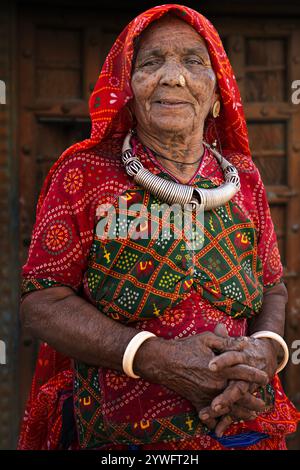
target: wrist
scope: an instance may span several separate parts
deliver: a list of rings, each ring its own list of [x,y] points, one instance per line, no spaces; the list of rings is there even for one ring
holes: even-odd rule
[[[151,337],[142,344],[139,348],[135,355],[133,363],[133,369],[134,373],[138,375],[142,378],[151,382],[160,384],[165,371],[164,364],[165,366],[166,348],[168,341],[162,338],[158,337]]]
[[[283,355],[283,351],[282,348],[278,342],[272,339],[268,338],[260,338],[259,340],[263,342],[268,349],[276,356],[278,363],[282,359]]]
[[[262,330],[251,334],[252,338],[259,339],[271,339],[277,342],[282,348],[283,354],[283,358],[278,366],[275,373],[279,373],[287,365],[289,358],[289,352],[287,344],[281,336],[273,331],[267,330]]]
[[[263,342],[261,343],[263,344],[271,350],[274,354],[278,355],[281,348],[279,344],[275,340],[268,338],[259,338],[259,341]]]

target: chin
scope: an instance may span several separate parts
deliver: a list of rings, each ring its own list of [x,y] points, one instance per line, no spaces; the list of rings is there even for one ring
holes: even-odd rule
[[[154,126],[158,131],[174,133],[175,132],[180,133],[178,134],[183,133],[190,132],[192,128],[192,123],[189,124],[186,120],[180,119],[181,120],[176,120],[169,118],[171,119],[157,119],[152,121]]]

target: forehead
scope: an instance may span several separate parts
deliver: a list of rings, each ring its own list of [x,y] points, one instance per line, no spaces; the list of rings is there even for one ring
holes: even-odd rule
[[[145,52],[154,48],[162,48],[165,46],[170,46],[175,49],[179,49],[196,48],[209,54],[204,40],[191,25],[176,17],[166,16],[151,24],[142,34],[139,41],[138,54]]]

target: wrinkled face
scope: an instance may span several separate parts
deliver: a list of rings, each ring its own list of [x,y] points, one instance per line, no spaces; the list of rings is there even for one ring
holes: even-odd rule
[[[205,119],[216,99],[215,89],[216,79],[210,60],[209,54],[204,41],[192,27],[180,19],[169,17],[165,17],[149,26],[141,38],[132,77],[132,88],[134,95],[132,106],[138,125],[148,132],[177,132],[187,133],[203,127]]]

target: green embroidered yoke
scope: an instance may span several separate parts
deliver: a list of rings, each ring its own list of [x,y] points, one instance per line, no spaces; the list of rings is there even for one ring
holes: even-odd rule
[[[227,314],[235,318],[248,317],[258,312],[261,306],[263,289],[262,278],[262,263],[257,254],[257,239],[255,227],[236,204],[230,201],[226,205],[211,211],[206,211],[198,216],[171,210],[167,207],[160,211],[161,202],[141,189],[130,189],[115,202],[114,209],[99,220],[92,246],[86,280],[91,297],[101,311],[114,319],[127,323],[162,315],[166,308],[175,306],[192,288],[199,292],[202,296]],[[198,187],[209,188],[214,186],[210,180],[199,177],[195,183]],[[103,240],[97,234],[102,234],[105,226],[107,239]],[[145,213],[130,208],[140,206],[145,208]],[[118,238],[128,232],[128,238]],[[186,223],[185,216],[190,218],[190,224]]]

